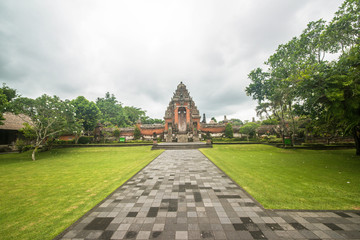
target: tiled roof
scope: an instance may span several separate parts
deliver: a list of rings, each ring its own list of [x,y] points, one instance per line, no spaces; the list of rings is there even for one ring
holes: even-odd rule
[[[7,130],[19,130],[25,126],[23,124],[26,122],[31,122],[30,118],[27,116],[23,114],[16,115],[12,113],[6,112],[8,113],[4,113],[3,116],[5,120],[3,120],[3,125],[0,125],[0,129]]]

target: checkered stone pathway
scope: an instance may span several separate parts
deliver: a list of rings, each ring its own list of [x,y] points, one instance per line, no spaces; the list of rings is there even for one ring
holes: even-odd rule
[[[57,239],[175,239],[183,240],[190,239],[360,239],[360,212],[273,211],[264,209],[250,196],[221,171],[198,150],[168,150],[163,153],[99,205],[57,237]]]

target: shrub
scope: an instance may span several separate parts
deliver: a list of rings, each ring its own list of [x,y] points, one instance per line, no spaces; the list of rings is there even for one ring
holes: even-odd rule
[[[321,147],[325,146],[325,144],[319,143],[302,143],[302,146],[309,147]]]
[[[15,144],[17,148],[20,153],[30,150],[32,147],[32,145],[25,144],[27,143],[25,141],[21,139],[17,139]]]
[[[134,133],[134,138],[135,140],[140,139],[141,135],[141,132],[138,126],[135,126]]]
[[[115,129],[113,133],[114,137],[119,138],[120,136],[120,130],[119,129]]]
[[[74,144],[75,142],[75,140],[54,140],[54,144],[64,145],[69,144]]]
[[[233,129],[231,124],[229,123],[228,123],[225,128],[225,137],[229,138],[233,138]]]
[[[93,140],[93,136],[81,136],[78,141],[79,144],[88,144],[92,142]]]

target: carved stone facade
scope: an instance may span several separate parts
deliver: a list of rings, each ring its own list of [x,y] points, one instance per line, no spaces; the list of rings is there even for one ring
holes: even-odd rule
[[[177,141],[178,142],[188,142],[188,139],[193,139],[193,141],[199,141],[200,118],[200,114],[185,85],[181,82],[177,87],[165,113],[165,118],[164,116],[165,124],[165,137],[167,142]]]
[[[227,122],[226,116],[222,124],[216,123],[206,123],[205,114],[201,123],[200,120],[200,113],[189,93],[185,85],[181,82],[177,87],[169,104],[165,112],[164,121],[165,119],[165,124],[143,124],[139,122],[136,124],[141,133],[142,139],[149,140],[159,138],[166,140],[166,142],[184,142],[193,141],[195,142],[200,140],[201,134],[209,134],[214,137],[220,137],[224,136],[225,126]],[[120,136],[129,140],[133,139],[134,128],[128,128],[124,129],[120,129]]]

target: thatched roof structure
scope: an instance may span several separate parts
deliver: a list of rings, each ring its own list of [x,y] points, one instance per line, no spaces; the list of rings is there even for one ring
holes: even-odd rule
[[[31,122],[30,117],[27,116],[23,114],[16,115],[12,113],[7,112],[3,114],[3,116],[5,120],[3,120],[3,125],[0,125],[0,129],[5,130],[19,130],[23,128],[24,126],[23,124],[26,122]]]

